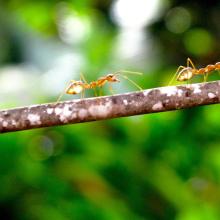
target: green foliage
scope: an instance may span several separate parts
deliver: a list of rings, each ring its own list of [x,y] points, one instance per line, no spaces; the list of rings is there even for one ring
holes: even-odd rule
[[[219,115],[220,107],[216,105],[165,113],[116,119],[105,121],[11,133],[0,136],[0,180],[1,184],[0,195],[1,219],[47,219],[64,220],[68,219],[121,220],[133,219],[138,220],[147,219],[206,220],[219,219],[220,192],[219,188],[220,180]],[[65,2],[53,1],[25,1],[11,0],[1,4],[7,25],[0,21],[2,35],[7,37],[0,37],[1,46],[0,59],[5,65],[9,63],[26,62],[23,56],[27,52],[25,34],[30,33],[43,39],[47,36],[48,45],[55,40],[83,58],[82,72],[86,72],[87,80],[94,80],[105,71],[123,69],[130,69],[134,71],[144,70],[144,76],[134,78],[143,88],[147,88],[160,85],[166,85],[178,65],[185,65],[186,57],[191,57],[205,65],[216,61],[219,57],[217,36],[220,32],[202,18],[205,9],[203,4],[196,5],[197,13],[191,11],[195,5],[191,2],[187,3],[183,1],[181,6],[186,5],[193,17],[188,22],[189,28],[176,29],[173,25],[181,21],[180,17],[175,17],[176,21],[172,23],[172,14],[167,15],[169,9],[145,31],[150,31],[151,37],[159,49],[155,55],[152,47],[148,55],[140,55],[140,60],[134,57],[127,62],[114,55],[119,37],[120,28],[115,26],[109,16],[109,9],[110,1],[73,0]],[[86,23],[88,29],[83,38],[70,44],[61,42],[58,27],[59,23],[57,19],[60,3],[62,11],[67,9],[66,16],[73,15],[78,19],[75,26],[82,22]],[[54,100],[54,97],[46,97],[42,95],[40,86],[33,80],[29,84],[37,84],[21,95],[14,99],[16,104],[19,99],[30,98],[33,104],[39,100]],[[119,85],[114,87],[116,91],[123,92],[133,90],[123,80]],[[53,50],[48,53],[42,50],[40,54],[45,60],[49,55],[49,60],[53,59]],[[218,6],[210,5],[208,10],[214,17]],[[166,28],[167,17],[172,27],[176,32],[172,33]],[[46,82],[47,87],[53,87],[52,77]],[[7,92],[7,103],[12,103],[12,95]],[[22,33],[14,26],[22,24]],[[10,84],[14,86],[14,75],[11,75]],[[174,8],[177,1],[172,1],[170,8]],[[149,62],[149,56],[153,56],[153,61]],[[32,91],[36,91],[35,95],[31,95]],[[31,44],[37,43],[32,39]],[[197,19],[193,18],[196,13]],[[195,81],[201,80],[197,77]]]

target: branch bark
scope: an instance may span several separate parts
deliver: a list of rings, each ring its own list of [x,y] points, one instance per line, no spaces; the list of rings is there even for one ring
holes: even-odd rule
[[[213,82],[163,87],[150,89],[141,91],[109,96],[98,97],[82,99],[76,99],[69,101],[55,103],[51,103],[4,110],[0,111],[0,132],[2,133],[37,128],[68,124],[87,122],[113,118],[130,116],[135,115],[168,111],[193,107],[196,106],[219,103],[220,101],[220,81],[215,81]]]

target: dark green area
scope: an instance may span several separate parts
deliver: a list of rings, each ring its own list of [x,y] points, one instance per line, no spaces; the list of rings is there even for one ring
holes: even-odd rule
[[[84,220],[90,219],[99,220],[141,220],[145,219],[156,220],[213,220],[220,219],[220,125],[219,120],[220,108],[217,104],[185,110],[117,119],[111,120],[4,134],[0,136],[0,219],[65,220],[69,219]],[[0,58],[1,68],[12,65],[16,67],[27,62],[31,62],[44,73],[47,64],[42,65],[32,60],[28,46],[36,44],[36,39],[40,39],[49,45],[56,41],[82,57],[84,61],[81,70],[89,81],[96,79],[100,74],[123,69],[145,72],[143,76],[131,76],[142,88],[148,88],[167,85],[179,65],[185,65],[186,58],[190,57],[198,68],[220,61],[220,1],[167,1],[167,6],[152,23],[143,29],[143,34],[152,40],[146,48],[150,47],[151,49],[128,59],[117,59],[113,54],[121,29],[112,21],[110,10],[113,1],[90,0],[54,1],[9,0],[0,2]],[[62,42],[58,27],[62,14],[58,9],[67,10],[66,15],[73,15],[87,25],[87,38],[71,43]],[[31,104],[55,100],[58,93],[50,96],[43,95],[37,86],[22,95],[20,99],[29,97]],[[115,90],[121,92],[135,90],[130,84],[123,81]],[[11,101],[12,94],[6,93],[5,101],[0,106],[16,106],[18,102]],[[46,61],[52,55],[53,50],[41,55]],[[210,75],[209,80],[219,79],[218,72]],[[203,77],[195,77],[191,82],[201,82]],[[14,81],[14,75],[8,70],[9,80]],[[30,76],[41,77],[29,71]],[[53,87],[52,80],[46,86]],[[183,22],[190,18],[189,24]],[[109,92],[106,86],[105,94]],[[65,95],[65,99],[72,98]],[[94,94],[88,92],[87,96]]]

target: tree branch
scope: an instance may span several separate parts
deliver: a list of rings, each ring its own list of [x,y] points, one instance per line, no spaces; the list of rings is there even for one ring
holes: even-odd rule
[[[5,110],[0,111],[0,133],[37,128],[85,122],[135,115],[159,112],[181,109],[210,104],[220,103],[220,81],[216,81],[214,82],[163,87],[150,89],[137,92],[128,93],[111,96],[107,96],[81,99],[76,99],[69,101],[37,105]]]

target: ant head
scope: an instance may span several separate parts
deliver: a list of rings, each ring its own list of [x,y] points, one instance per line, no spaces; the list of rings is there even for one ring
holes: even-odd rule
[[[120,82],[118,78],[117,79],[116,74],[108,74],[106,77],[109,82]]]
[[[193,69],[190,67],[186,67],[180,71],[177,77],[177,81],[185,81],[191,79],[193,76]]]
[[[71,80],[70,84],[67,88],[65,92],[68,94],[78,94],[82,92],[83,88],[83,83],[84,82],[80,81]]]

